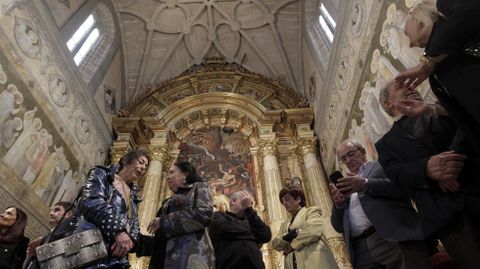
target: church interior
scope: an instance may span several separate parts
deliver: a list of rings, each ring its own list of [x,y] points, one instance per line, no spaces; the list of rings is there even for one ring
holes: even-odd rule
[[[170,165],[179,160],[194,163],[200,175],[213,189],[215,206],[219,211],[228,207],[229,195],[238,190],[248,190],[254,196],[255,208],[275,233],[289,216],[277,197],[283,186],[301,186],[305,191],[308,205],[321,207],[323,213],[325,241],[332,252],[339,269],[352,268],[343,237],[330,226],[330,216],[333,204],[329,189],[328,175],[336,170],[345,171],[335,152],[340,143],[346,139],[353,139],[365,145],[367,160],[378,159],[374,144],[391,128],[394,121],[383,109],[378,100],[381,87],[402,71],[417,64],[423,49],[409,47],[409,40],[403,33],[405,19],[413,0],[59,0],[1,0],[0,5],[0,207],[17,206],[29,215],[25,233],[28,238],[36,238],[49,232],[49,208],[59,201],[74,200],[91,167],[116,163],[129,149],[142,148],[148,150],[151,159],[146,175],[138,182],[143,198],[139,212],[141,230],[145,231],[161,202],[170,195],[166,182]],[[261,249],[267,269],[282,268],[283,256],[266,243]],[[424,99],[432,103],[436,99],[427,82],[417,88]],[[148,259],[131,257],[132,268],[147,268]]]

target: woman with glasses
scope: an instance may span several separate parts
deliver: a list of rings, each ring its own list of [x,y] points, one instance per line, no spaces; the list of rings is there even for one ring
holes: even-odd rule
[[[305,195],[302,189],[298,187],[288,187],[280,190],[279,198],[282,204],[291,215],[293,217],[281,225],[279,234],[272,240],[272,245],[275,250],[282,252],[285,257],[284,269],[303,269],[316,268],[329,269],[338,268],[335,261],[332,253],[326,243],[322,238],[324,226],[323,225],[321,208],[315,207],[306,207],[306,200]]]

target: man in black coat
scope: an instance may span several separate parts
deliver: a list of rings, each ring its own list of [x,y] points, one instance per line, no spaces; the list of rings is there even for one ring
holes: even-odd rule
[[[227,269],[242,269],[246,268],[253,269],[264,269],[265,267],[260,249],[261,244],[270,241],[272,236],[270,228],[263,222],[252,207],[253,199],[251,195],[245,191],[239,191],[232,194],[230,198],[230,211],[224,212],[215,212],[212,223],[209,228],[210,234],[215,251],[216,261],[216,268]]]
[[[51,234],[58,225],[63,218],[63,223],[69,221],[73,214],[74,208],[71,202],[65,201],[61,201],[54,204],[49,214],[50,216],[49,224],[51,225],[51,231],[45,235],[34,240],[30,242],[27,248],[27,260],[25,264],[24,268],[29,269],[41,268],[40,267],[36,258],[36,248],[48,242],[46,240],[54,241],[62,237],[65,233],[69,232],[68,229],[62,229],[67,225],[63,225],[56,229],[54,234]]]
[[[477,208],[479,203],[480,183],[476,171],[479,165],[478,158],[467,145],[461,134],[457,133],[457,127],[441,106],[437,105],[427,105],[417,91],[391,80],[380,92],[380,102],[387,113],[396,119],[391,129],[376,144],[380,162],[386,174],[396,186],[400,190],[409,195],[415,202],[423,229],[427,237],[440,239],[447,251],[461,268],[478,268],[478,258],[480,254],[479,243],[475,241],[479,233],[473,229],[474,225],[473,217],[478,214]]]

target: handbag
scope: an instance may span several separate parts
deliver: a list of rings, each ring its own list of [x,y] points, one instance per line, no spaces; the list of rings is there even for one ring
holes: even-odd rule
[[[91,264],[100,259],[107,257],[108,255],[100,230],[97,228],[78,233],[56,241],[38,247],[36,251],[38,261],[41,269],[67,269],[79,268]]]
[[[37,260],[41,269],[68,269],[81,268],[94,263],[99,260],[108,257],[108,253],[100,230],[97,228],[75,233],[74,229],[75,225],[74,223],[78,222],[81,217],[78,210],[71,221],[68,219],[64,221],[65,214],[52,232],[47,240],[48,243],[52,238],[54,241],[40,246],[36,248]],[[73,234],[56,240],[54,235],[57,230],[62,230],[64,224],[72,229]],[[78,203],[83,191],[83,186],[79,191],[71,207],[66,212],[71,211]],[[112,197],[111,193],[106,202],[110,203]],[[92,168],[89,173],[93,170]]]

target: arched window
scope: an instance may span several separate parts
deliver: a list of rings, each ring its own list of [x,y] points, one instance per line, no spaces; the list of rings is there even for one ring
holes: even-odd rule
[[[335,31],[336,23],[326,8],[323,3],[321,3],[320,8],[319,16],[318,18],[321,28],[326,36],[329,42],[332,43],[333,41]]]
[[[337,25],[334,14],[336,14],[335,12],[331,12],[332,9],[338,8],[339,2],[331,0],[329,1],[313,0],[305,1],[305,25],[307,45],[314,57],[316,64],[320,71],[326,71],[330,54],[330,50],[335,34],[335,29]],[[328,8],[331,8],[329,12]]]
[[[85,59],[85,57],[92,48],[95,43],[98,39],[100,35],[96,22],[92,14],[87,17],[87,18],[82,24],[68,41],[66,44],[71,53],[75,56],[73,58],[76,65],[79,66],[81,62]]]
[[[66,43],[67,47],[71,53],[75,63],[79,68],[85,82],[89,83],[100,65],[101,65],[109,51],[115,39],[115,26],[112,14],[107,6],[100,2],[94,9],[93,11],[74,32]]]

